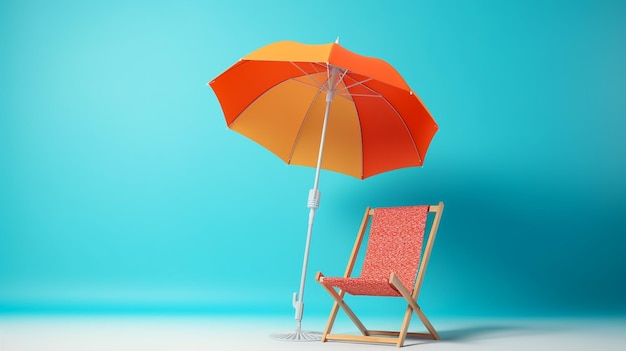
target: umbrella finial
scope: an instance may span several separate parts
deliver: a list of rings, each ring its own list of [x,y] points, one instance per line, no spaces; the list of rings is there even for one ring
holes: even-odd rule
[[[339,36],[337,36],[335,43],[335,44],[339,44]]]

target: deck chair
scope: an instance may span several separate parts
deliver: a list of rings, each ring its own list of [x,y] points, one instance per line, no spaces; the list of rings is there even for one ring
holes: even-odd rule
[[[443,210],[443,201],[435,205],[366,209],[345,273],[343,277],[326,277],[319,271],[315,278],[335,300],[325,329],[322,336],[322,342],[333,340],[396,344],[397,347],[402,347],[406,337],[440,339],[438,334],[417,303],[418,296],[430,256]],[[345,293],[352,295],[403,297],[408,304],[400,331],[384,331],[367,329],[344,300]],[[362,335],[334,334],[330,333],[340,307],[356,326]],[[351,276],[368,224],[370,229],[368,242],[359,278]],[[409,333],[408,328],[414,311],[429,333]],[[427,222],[430,222],[430,230],[425,247],[423,244]],[[435,213],[432,221],[427,220],[429,213]]]

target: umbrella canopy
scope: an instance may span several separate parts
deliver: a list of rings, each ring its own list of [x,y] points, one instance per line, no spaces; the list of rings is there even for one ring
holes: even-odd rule
[[[321,168],[362,179],[395,169],[422,165],[430,143],[438,127],[428,110],[395,69],[385,61],[356,54],[335,43],[317,45],[303,44],[291,41],[281,41],[261,48],[244,57],[209,83],[216,94],[223,110],[228,127],[246,136],[268,149],[288,164],[316,167],[328,94],[332,89],[331,104],[329,112]],[[334,71],[337,77],[331,81]]]

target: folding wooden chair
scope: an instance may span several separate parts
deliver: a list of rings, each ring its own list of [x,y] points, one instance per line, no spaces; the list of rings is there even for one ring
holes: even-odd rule
[[[423,337],[439,340],[438,334],[418,305],[417,300],[436,235],[443,209],[443,201],[436,205],[367,209],[359,231],[345,272],[344,277],[326,277],[319,271],[315,278],[329,293],[335,301],[332,308],[328,322],[322,337],[322,341],[333,340],[354,341],[396,344],[397,347],[402,347],[406,337]],[[352,295],[381,296],[393,296],[402,297],[407,301],[408,305],[400,331],[384,331],[367,329],[344,300],[345,293]],[[340,307],[354,323],[362,335],[330,334]],[[370,219],[371,221],[367,248],[359,277],[351,277],[352,272]],[[426,328],[429,333],[408,333],[408,327],[414,311]],[[423,243],[429,213],[435,213],[425,247]]]

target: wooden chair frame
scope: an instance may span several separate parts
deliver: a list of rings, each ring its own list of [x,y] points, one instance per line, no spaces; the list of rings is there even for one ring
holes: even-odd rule
[[[429,213],[436,214],[431,225],[426,245],[423,251],[415,283],[411,292],[406,289],[395,274],[391,273],[389,283],[399,291],[408,304],[400,331],[368,330],[344,300],[345,293],[342,289],[337,290],[322,283],[321,279],[325,276],[319,271],[316,275],[316,279],[333,298],[334,302],[327,324],[322,336],[322,342],[329,340],[351,341],[394,344],[398,347],[403,347],[406,338],[428,338],[436,340],[440,339],[439,335],[419,306],[417,301],[439,225],[444,206],[441,201],[437,205],[429,205]],[[370,219],[376,211],[367,207],[344,275],[345,279],[351,276]],[[335,334],[331,333],[339,308],[343,310],[363,335]],[[414,311],[429,333],[412,333],[407,331]]]

